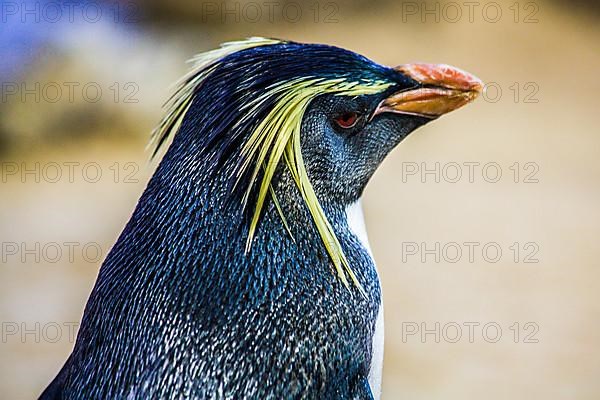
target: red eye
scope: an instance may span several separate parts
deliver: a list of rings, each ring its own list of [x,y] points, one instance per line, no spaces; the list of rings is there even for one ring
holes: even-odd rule
[[[349,112],[341,114],[334,119],[337,125],[345,129],[351,128],[355,126],[359,119],[359,115],[355,112]]]

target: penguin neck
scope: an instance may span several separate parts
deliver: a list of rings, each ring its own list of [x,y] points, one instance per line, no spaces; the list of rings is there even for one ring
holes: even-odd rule
[[[178,264],[198,264],[191,257],[198,257],[209,251],[225,259],[243,259],[239,253],[247,253],[244,259],[258,261],[254,256],[263,256],[267,253],[277,251],[288,260],[294,257],[303,258],[315,256],[328,265],[328,256],[306,205],[289,172],[285,170],[279,175],[275,188],[278,201],[289,228],[289,233],[270,195],[265,203],[249,253],[245,251],[249,228],[249,215],[254,211],[250,203],[250,211],[244,208],[241,201],[231,197],[231,166],[215,167],[199,156],[182,157],[176,146],[172,147],[166,154],[148,185],[123,235],[129,236],[128,242],[136,244],[143,254],[152,253],[158,263],[166,263],[170,260],[178,260]],[[340,240],[352,233],[349,229],[345,207],[320,199],[322,207]]]
[[[285,173],[278,177],[275,190],[291,234],[287,230],[273,202],[266,202],[250,249],[246,250],[248,234],[248,214],[241,202],[230,197],[230,168],[226,165],[217,168],[207,165],[203,158],[189,151],[184,158],[173,151],[166,154],[144,192],[131,218],[101,269],[98,281],[107,287],[106,282],[123,282],[117,286],[127,286],[123,290],[166,293],[170,310],[188,308],[240,305],[249,299],[261,304],[276,301],[277,296],[299,296],[309,298],[326,294],[333,299],[365,300],[353,286],[349,289],[343,285],[329,256],[310,214],[292,178]],[[355,274],[372,301],[378,302],[379,286],[377,274],[372,259],[348,224],[346,208],[323,201],[322,206],[331,225]]]

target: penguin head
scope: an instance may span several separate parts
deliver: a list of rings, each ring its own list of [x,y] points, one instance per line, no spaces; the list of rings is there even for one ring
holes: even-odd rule
[[[417,128],[473,100],[481,90],[482,84],[477,78],[455,68],[444,65],[413,64],[382,70],[381,66],[361,57],[357,57],[357,71],[368,71],[382,81],[390,83],[390,87],[376,94],[352,95],[324,94],[316,98],[308,105],[301,129],[302,152],[310,180],[319,198],[342,205],[349,205],[358,200],[370,178],[388,154],[405,138]]]
[[[399,142],[418,127],[473,100],[481,92],[482,84],[478,79],[454,67],[434,64],[406,64],[394,68],[381,65],[353,52],[329,45],[309,44],[259,38],[251,38],[244,41],[227,43],[219,49],[196,56],[192,70],[181,82],[177,91],[168,104],[168,111],[153,135],[158,148],[172,132],[176,135],[169,152],[180,158],[202,158],[203,172],[228,171],[232,197],[241,188],[241,204],[251,212],[247,242],[250,247],[266,204],[270,201],[279,202],[275,188],[282,171],[290,175],[313,220],[342,281],[346,282],[343,266],[356,283],[323,206],[343,207],[357,201],[370,178],[386,156]]]

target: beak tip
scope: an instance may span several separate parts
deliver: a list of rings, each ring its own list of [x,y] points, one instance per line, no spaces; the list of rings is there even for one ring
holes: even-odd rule
[[[471,87],[470,91],[473,92],[473,100],[479,96],[482,93],[484,85],[482,81],[478,78],[472,75],[471,75],[473,79],[471,83]]]

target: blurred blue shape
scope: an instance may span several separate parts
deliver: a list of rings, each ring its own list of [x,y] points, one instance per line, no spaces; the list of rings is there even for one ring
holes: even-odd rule
[[[133,22],[132,11],[138,10],[137,6],[132,2],[77,0],[17,0],[0,0],[0,82],[12,81],[22,76],[24,72],[34,65],[48,52],[57,47],[66,40],[73,41],[79,32],[92,24],[103,23],[112,25],[116,28],[125,23]]]

